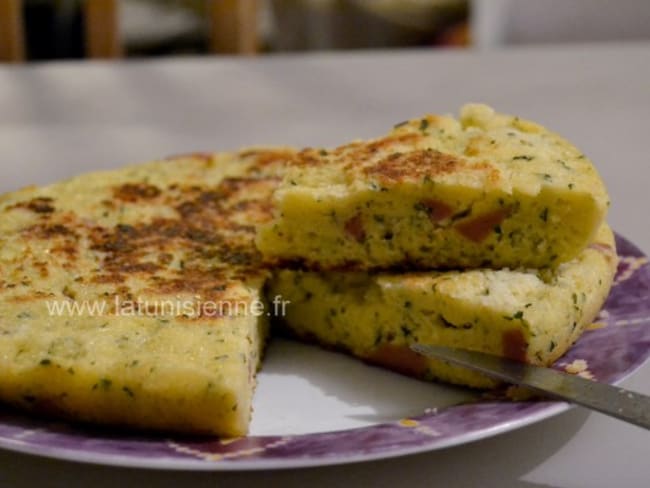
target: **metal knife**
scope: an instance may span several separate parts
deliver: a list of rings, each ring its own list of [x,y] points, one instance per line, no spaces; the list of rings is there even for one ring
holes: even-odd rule
[[[606,384],[589,380],[553,369],[531,365],[489,354],[467,350],[419,344],[415,344],[410,347],[416,353],[481,372],[489,376],[506,382],[524,386],[548,396],[577,404],[600,412],[650,430],[650,397],[642,394]]]

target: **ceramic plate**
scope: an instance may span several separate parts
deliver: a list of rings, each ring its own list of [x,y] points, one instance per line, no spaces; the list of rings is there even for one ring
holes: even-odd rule
[[[480,399],[477,393],[461,388],[421,382],[368,366],[341,355],[278,339],[271,344],[259,381],[250,436],[232,440],[208,438],[161,437],[48,422],[0,409],[0,448],[71,460],[112,465],[194,470],[243,470],[284,468],[336,464],[398,456],[461,444],[521,427],[567,410],[569,405],[561,401],[513,402]],[[599,381],[617,383],[637,369],[650,356],[650,267],[642,253],[629,242],[619,237],[617,241],[621,259],[615,285],[597,322],[555,366],[560,369],[575,359],[587,360],[589,374]]]

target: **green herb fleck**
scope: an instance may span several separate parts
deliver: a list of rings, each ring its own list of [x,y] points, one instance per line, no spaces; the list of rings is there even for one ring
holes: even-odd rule
[[[421,119],[420,125],[419,126],[419,130],[423,132],[427,131],[426,130],[429,126],[429,121],[426,119]]]
[[[471,207],[468,208],[451,216],[451,221],[456,221],[466,217],[470,215],[472,211]]]
[[[76,293],[67,285],[63,288],[62,293],[63,295],[72,300],[75,300],[76,297]]]
[[[549,211],[548,207],[545,207],[539,215],[539,217],[542,221],[547,222],[548,220],[548,215]]]
[[[379,345],[381,343],[382,339],[382,334],[381,330],[377,330],[375,334],[374,345],[375,346]]]
[[[42,366],[48,366],[52,364],[51,360],[47,358],[43,359],[42,359],[39,364]]]
[[[106,378],[101,378],[103,379],[100,379],[99,383],[94,386],[93,388],[94,390],[97,386],[98,387],[105,391],[110,389],[112,385],[112,381],[111,380]]]
[[[521,160],[530,161],[534,159],[534,156],[526,155],[517,155],[519,156],[515,156],[511,159],[516,160]]]
[[[451,322],[447,320],[444,316],[440,315],[439,317],[444,327],[449,328],[457,328],[457,326]]]

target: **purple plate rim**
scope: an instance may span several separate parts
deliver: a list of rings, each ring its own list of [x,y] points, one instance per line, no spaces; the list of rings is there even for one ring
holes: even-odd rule
[[[42,421],[20,414],[0,412],[0,448],[16,452],[61,460],[111,466],[173,470],[212,471],[240,471],[297,468],[346,464],[392,458],[456,446],[501,434],[530,425],[569,410],[573,405],[561,401],[509,402],[490,401],[449,407],[437,412],[354,429],[288,436],[252,436],[233,440],[164,438],[160,437],[107,435],[105,431]],[[650,356],[650,267],[644,254],[632,243],[617,235],[617,248],[621,259],[616,282],[599,319],[607,325],[599,329],[587,331],[555,367],[560,368],[575,359],[586,359],[595,378],[611,384],[618,384],[639,369]],[[603,348],[609,348],[609,354],[603,354]]]

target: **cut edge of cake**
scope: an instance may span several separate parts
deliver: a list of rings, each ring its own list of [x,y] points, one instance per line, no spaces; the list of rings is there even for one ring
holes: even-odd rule
[[[548,366],[564,354],[597,315],[611,288],[617,262],[613,233],[604,224],[594,242],[575,259],[552,270],[481,270],[409,273],[404,275],[353,273],[347,275],[286,270],[276,272],[269,290],[291,302],[280,327],[299,338],[349,353],[371,363],[422,379],[436,379],[472,387],[487,388],[495,386],[496,382],[478,373],[420,356],[408,349],[414,343],[449,346],[491,353],[538,365]]]
[[[568,141],[537,124],[512,116],[500,114],[485,105],[466,105],[458,120],[447,116],[429,115],[400,124],[385,137],[366,141],[358,141],[333,149],[305,149],[291,159],[283,180],[274,193],[275,217],[259,227],[256,244],[269,263],[319,270],[445,269],[489,267],[546,267],[572,259],[590,242],[605,217],[609,201],[604,185],[592,163]]]

